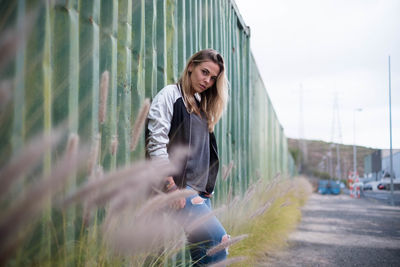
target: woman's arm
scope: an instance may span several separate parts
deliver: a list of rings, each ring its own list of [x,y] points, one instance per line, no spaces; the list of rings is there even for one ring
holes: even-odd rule
[[[175,101],[172,86],[167,86],[160,91],[155,97],[152,103],[149,111],[148,120],[148,136],[146,149],[148,154],[152,158],[163,158],[168,159],[167,146],[169,142],[169,137],[168,135],[170,130],[173,113],[173,106]]]
[[[148,155],[152,158],[163,158],[168,159],[168,155],[167,146],[169,142],[169,133],[171,126],[171,122],[173,114],[173,110],[174,104],[180,93],[177,89],[176,85],[169,85],[161,90],[155,97],[152,102],[149,112],[148,119],[148,134],[146,147]],[[171,192],[178,189],[174,181],[172,176],[166,177],[166,192]],[[173,208],[180,209],[185,206],[185,198],[183,198],[175,201],[172,205]]]

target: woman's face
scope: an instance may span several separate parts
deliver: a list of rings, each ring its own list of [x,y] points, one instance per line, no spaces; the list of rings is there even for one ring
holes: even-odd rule
[[[190,76],[192,87],[197,93],[201,93],[209,88],[213,86],[216,81],[220,71],[219,65],[211,61],[206,61],[194,66],[193,64],[187,69],[191,72],[191,76]]]

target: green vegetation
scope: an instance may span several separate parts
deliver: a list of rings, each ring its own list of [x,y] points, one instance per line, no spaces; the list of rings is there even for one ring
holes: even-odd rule
[[[331,177],[329,173],[326,172],[322,172],[315,170],[311,173],[314,174],[312,175],[323,180],[328,180],[334,178],[332,177]]]
[[[246,260],[243,263],[247,266],[254,266],[258,261],[262,261],[267,254],[274,250],[282,248],[286,245],[287,236],[296,226],[301,218],[301,214],[300,207],[304,205],[312,189],[310,183],[304,178],[298,177],[294,179],[276,179],[269,183],[261,180],[250,188],[244,197],[239,201],[235,201],[231,205],[235,207],[223,216],[223,224],[227,226],[227,231],[234,235],[248,234],[248,238],[230,248],[230,257],[241,256],[245,256]]]
[[[123,265],[144,266],[188,266],[188,254],[184,247],[185,236],[172,212],[167,212],[172,201],[192,193],[185,190],[178,191],[168,194],[147,194],[176,167],[160,162],[140,161],[125,167],[105,173],[86,163],[97,157],[98,151],[80,146],[76,135],[69,137],[62,156],[55,162],[51,173],[43,176],[34,170],[40,165],[40,156],[50,149],[60,148],[64,135],[55,131],[55,135],[37,138],[27,145],[18,157],[5,166],[1,173],[0,180],[4,193],[1,198],[0,231],[2,238],[0,244],[0,260],[2,265],[17,266],[26,265],[55,266],[119,266]],[[295,227],[301,216],[299,207],[304,204],[310,190],[309,185],[304,178],[286,179],[277,177],[269,182],[261,178],[251,185],[242,197],[237,196],[227,203],[228,208],[218,214],[227,230],[233,237],[232,241],[240,242],[230,248],[230,262],[243,261],[253,265],[264,254],[270,250],[284,246],[287,234]],[[81,184],[71,193],[66,196],[58,194],[66,189],[72,174],[81,177],[89,174],[88,182]],[[25,186],[23,192],[18,192],[18,179],[26,175],[38,176]],[[73,209],[77,215],[73,222],[67,217]],[[50,200],[54,204],[50,216],[48,216],[48,204]],[[75,232],[69,233],[70,223],[74,223]],[[184,150],[177,155],[185,155]],[[75,241],[70,238],[75,235]]]
[[[304,140],[304,147],[306,147],[307,153],[303,154],[299,148],[300,147],[298,139],[294,139],[288,138],[288,146],[292,156],[295,160],[296,166],[301,166],[300,171],[307,176],[314,176],[323,179],[338,178],[330,176],[336,176],[336,174],[329,175],[329,154],[331,157],[332,171],[335,173],[335,167],[337,166],[336,149],[336,145],[328,142],[313,140]],[[339,144],[341,168],[341,178],[347,178],[349,171],[353,170],[353,145],[347,145]],[[365,147],[357,146],[357,170],[360,176],[363,176],[364,172],[364,157],[374,152],[376,149]]]

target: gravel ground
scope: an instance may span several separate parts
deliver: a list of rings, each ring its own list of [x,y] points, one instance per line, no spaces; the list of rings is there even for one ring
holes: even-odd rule
[[[374,201],[363,199],[353,199],[346,195],[337,196],[313,194],[302,210],[302,220],[297,229],[289,238],[289,245],[286,250],[274,252],[268,255],[267,262],[262,263],[258,266],[381,266],[400,266],[400,207],[394,207]]]

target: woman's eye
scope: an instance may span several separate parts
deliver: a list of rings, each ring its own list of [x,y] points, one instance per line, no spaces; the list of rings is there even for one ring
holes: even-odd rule
[[[202,70],[203,75],[207,75],[207,71],[206,70]]]

